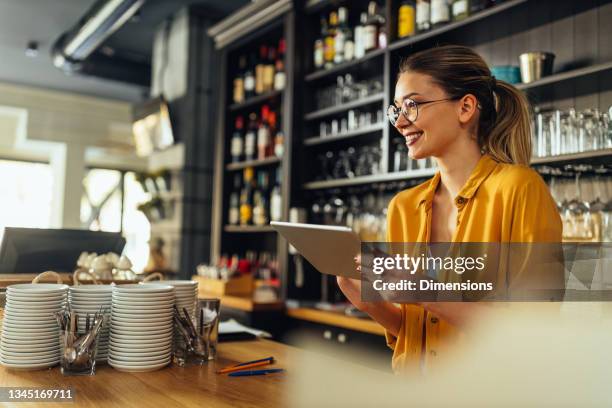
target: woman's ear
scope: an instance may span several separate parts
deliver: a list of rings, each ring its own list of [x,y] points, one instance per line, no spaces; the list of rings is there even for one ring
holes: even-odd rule
[[[478,105],[479,105],[478,101],[474,95],[470,94],[467,94],[459,100],[459,121],[463,124],[468,124],[473,118],[477,116],[476,114],[479,108]]]

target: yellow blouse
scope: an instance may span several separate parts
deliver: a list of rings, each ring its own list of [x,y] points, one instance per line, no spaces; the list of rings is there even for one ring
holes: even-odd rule
[[[455,199],[458,212],[454,242],[562,242],[562,222],[547,186],[537,172],[527,166],[497,163],[489,155],[483,155],[468,180]],[[387,343],[394,351],[392,365],[395,372],[409,372],[420,369],[421,363],[426,370],[435,369],[436,364],[452,351],[453,345],[461,340],[462,334],[457,328],[416,304],[401,304],[402,319],[400,331],[397,337],[387,333]],[[389,203],[387,219],[387,242],[426,242],[430,240],[432,204],[434,194],[440,180],[440,174],[436,173],[433,178],[417,186],[398,193]]]

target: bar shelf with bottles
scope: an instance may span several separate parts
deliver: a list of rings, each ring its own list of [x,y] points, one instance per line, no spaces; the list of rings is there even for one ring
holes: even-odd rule
[[[211,267],[226,272],[224,278],[248,274],[267,288],[267,300],[282,298],[282,276],[286,268],[286,248],[268,222],[285,219],[286,201],[290,195],[284,191],[290,144],[288,139],[292,126],[292,71],[294,43],[293,28],[295,19],[292,11],[279,16],[269,23],[246,32],[243,37],[220,50],[220,58],[225,68],[221,70],[221,111],[219,115],[219,145],[216,158],[215,201],[211,250],[212,260]]]

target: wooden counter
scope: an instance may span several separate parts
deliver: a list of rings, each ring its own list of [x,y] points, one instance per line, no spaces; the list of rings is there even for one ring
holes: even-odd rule
[[[376,322],[368,318],[361,318],[349,316],[338,312],[333,312],[320,310],[309,308],[289,308],[286,312],[287,316],[293,318],[312,322],[322,324],[339,327],[352,330],[378,335],[384,335],[384,329]]]
[[[287,378],[296,367],[291,364],[305,351],[276,342],[265,340],[256,341],[220,343],[217,359],[206,366],[181,368],[176,366],[170,366],[161,370],[145,373],[126,373],[117,371],[106,365],[99,366],[95,376],[75,377],[61,375],[59,368],[35,371],[21,371],[6,369],[0,365],[0,384],[4,387],[72,388],[75,396],[75,403],[19,403],[11,404],[0,402],[0,406],[33,407],[47,406],[52,407],[66,406],[71,407],[187,407],[287,407]],[[243,377],[231,377],[215,374],[217,369],[228,365],[269,356],[274,356],[277,362],[269,368],[286,368],[287,372],[263,376]]]

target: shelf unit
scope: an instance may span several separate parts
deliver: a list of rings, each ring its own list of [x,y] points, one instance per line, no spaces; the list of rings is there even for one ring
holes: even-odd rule
[[[244,226],[228,225],[229,196],[232,186],[231,180],[238,172],[250,167],[256,171],[263,170],[279,170],[281,174],[282,216],[286,220],[289,206],[291,169],[289,159],[291,155],[291,138],[293,126],[293,111],[292,107],[293,91],[295,38],[293,29],[295,22],[294,12],[290,8],[281,13],[271,21],[259,27],[253,27],[240,38],[220,50],[221,71],[217,136],[214,183],[213,227],[211,245],[211,257],[214,263],[223,253],[238,253],[244,256],[244,251],[250,249],[268,251],[278,256],[280,279],[284,280],[288,255],[287,244],[269,225],[260,226],[252,225]],[[285,88],[281,91],[276,90],[252,97],[240,103],[228,103],[232,95],[232,84],[233,76],[237,71],[235,62],[240,55],[248,55],[262,42],[268,44],[277,44],[281,37],[285,39],[286,46],[284,64],[286,76]],[[233,121],[236,116],[258,111],[265,104],[269,104],[279,112],[280,128],[284,134],[284,155],[280,157],[273,156],[262,159],[230,163],[229,150]],[[252,308],[236,307],[241,310],[256,311]]]

